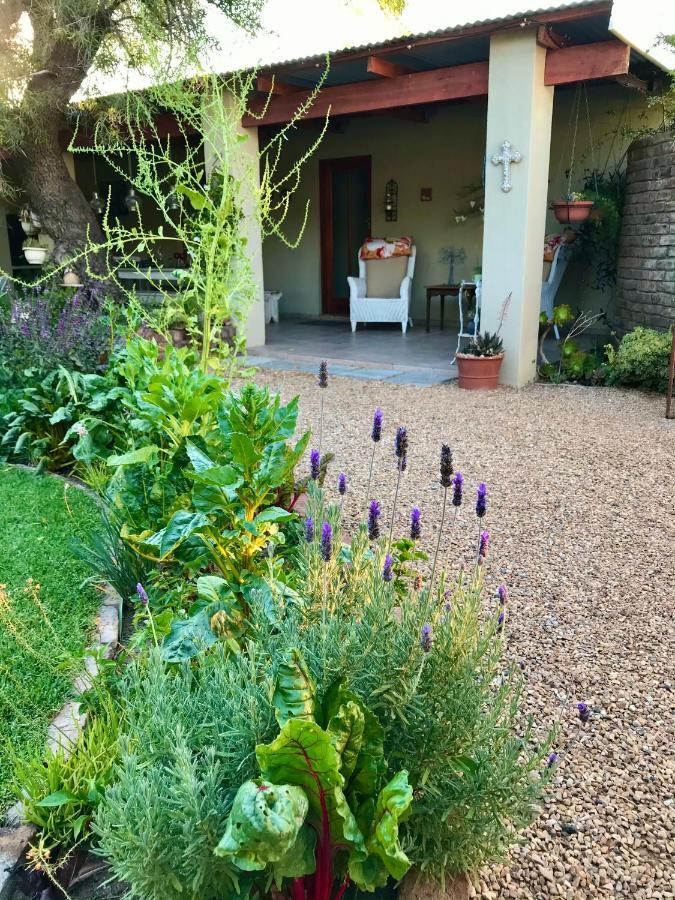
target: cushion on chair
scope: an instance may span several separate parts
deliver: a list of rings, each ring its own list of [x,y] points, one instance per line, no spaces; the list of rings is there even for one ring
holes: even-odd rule
[[[366,297],[391,299],[400,297],[401,284],[407,272],[408,257],[394,257],[387,259],[366,260]]]

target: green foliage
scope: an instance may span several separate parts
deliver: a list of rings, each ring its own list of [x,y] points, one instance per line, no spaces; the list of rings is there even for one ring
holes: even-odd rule
[[[42,751],[48,722],[70,695],[74,669],[80,670],[79,657],[87,641],[100,601],[98,594],[83,582],[88,573],[84,565],[71,554],[72,536],[84,538],[89,531],[98,527],[99,513],[90,497],[52,477],[36,477],[34,473],[3,465],[0,469],[0,531],[5,537],[0,546],[0,581],[6,586],[0,606],[0,811],[10,800],[10,747],[15,757],[30,758]]]
[[[492,357],[500,355],[503,351],[503,341],[498,333],[483,332],[470,340],[465,352],[470,355],[480,357]]]
[[[586,171],[584,178],[585,189],[584,198],[594,201],[593,214],[580,226],[577,252],[579,260],[585,262],[592,267],[595,278],[593,286],[596,290],[604,291],[616,284],[619,241],[621,225],[621,219],[625,196],[625,170],[613,169],[603,172],[596,170]]]
[[[147,900],[230,896],[236,885],[246,892],[262,867],[276,881],[305,868],[310,850],[305,825],[314,831],[317,867],[322,835],[329,834],[345,849],[334,856],[334,875],[348,870],[357,884],[370,888],[402,875],[408,862],[439,877],[476,868],[503,855],[518,831],[532,820],[549,769],[541,769],[550,746],[518,712],[523,678],[504,661],[496,610],[482,613],[482,567],[439,586],[430,597],[428,588],[404,596],[380,577],[386,546],[369,544],[366,528],[359,529],[348,548],[337,547],[328,564],[321,557],[318,540],[298,545],[297,581],[303,585],[302,602],[276,604],[273,617],[262,591],[248,591],[248,628],[234,654],[222,641],[188,665],[164,667],[158,654],[132,664],[125,674],[121,702],[130,719],[118,782],[107,791],[95,825],[116,877],[129,881],[136,895]],[[301,787],[308,799],[307,816],[299,826],[289,796],[258,797],[283,785]],[[318,521],[331,520],[339,534],[339,510],[324,508],[320,490],[311,490],[308,512]],[[260,819],[265,809],[283,838],[279,844]],[[430,623],[434,639],[427,653],[420,642],[421,628]],[[241,841],[233,823],[243,816],[248,823]],[[407,817],[402,817],[409,794],[408,781],[415,797]],[[235,817],[228,832],[228,822],[239,788]],[[221,857],[214,850],[226,834]],[[441,597],[449,589],[449,609]]]
[[[145,534],[136,538],[141,552],[164,562],[172,560],[190,567],[203,566],[206,560],[212,561],[223,575],[234,584],[243,583],[248,573],[261,574],[268,569],[262,551],[284,540],[278,525],[292,518],[292,513],[275,505],[278,497],[293,483],[293,472],[307,445],[310,434],[304,434],[293,447],[289,442],[297,423],[297,398],[285,406],[267,390],[248,383],[238,395],[228,395],[218,410],[216,427],[199,442],[185,441],[185,450],[189,463],[187,470],[193,488],[185,508],[176,510],[164,527],[152,534]]]
[[[668,371],[672,340],[671,331],[661,332],[640,326],[623,336],[617,350],[610,346],[606,348],[607,361],[609,369],[608,383],[638,387],[648,391],[666,392]]]
[[[66,749],[47,750],[46,757],[41,754],[28,760],[17,759],[13,780],[13,788],[23,807],[24,820],[35,825],[48,847],[69,846],[88,836],[95,810],[112,778],[118,754],[119,721],[112,704],[108,703],[104,713],[91,719],[74,744]]]
[[[6,458],[29,462],[54,471],[68,471],[78,461],[88,463],[105,454],[122,428],[116,403],[119,397],[119,389],[111,387],[103,376],[72,371],[59,366],[36,385],[26,387],[13,401],[14,409],[5,415],[0,425],[2,436],[0,444]]]

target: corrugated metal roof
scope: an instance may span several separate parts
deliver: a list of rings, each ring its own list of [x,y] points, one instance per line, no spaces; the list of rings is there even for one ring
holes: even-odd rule
[[[515,20],[535,17],[579,7],[602,7],[608,4],[600,0],[571,0],[567,2],[524,9],[515,4],[506,4],[514,7],[513,11],[494,17],[475,20],[461,21],[431,30],[417,33],[404,32],[382,41],[370,42],[362,44],[331,46],[329,41],[319,49],[306,56],[265,60],[263,66],[303,66],[322,60],[326,54],[337,55],[385,49],[390,46],[395,46],[403,42],[414,43],[420,41],[447,36],[474,28],[493,25],[497,27]]]

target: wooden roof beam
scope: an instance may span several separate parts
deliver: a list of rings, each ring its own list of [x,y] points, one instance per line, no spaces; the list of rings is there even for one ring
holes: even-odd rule
[[[600,78],[611,78],[629,73],[630,47],[616,39],[602,42],[572,46],[547,52],[545,68],[545,85],[558,85]]]
[[[630,89],[635,90],[641,93],[646,93],[648,86],[647,82],[633,74],[629,72],[615,77],[614,80],[619,84]]]
[[[378,56],[369,56],[367,60],[367,72],[388,78],[411,74],[415,73],[416,70],[407,66],[398,64]]]
[[[256,88],[259,93],[270,94],[278,96],[282,96],[299,93],[302,89],[296,85],[282,80],[276,76],[270,75],[258,75],[256,82]]]
[[[489,63],[484,61],[397,76],[327,87],[320,91],[313,104],[306,112],[304,118],[324,118],[328,113],[332,116],[370,112],[487,95]],[[613,78],[628,73],[630,48],[617,40],[613,40],[546,51],[545,85],[558,85],[599,78]],[[301,91],[291,94],[271,97],[263,119],[250,114],[243,117],[242,123],[246,128],[290,121],[301,104],[309,98],[309,92]],[[264,102],[252,101],[251,113],[263,113]]]

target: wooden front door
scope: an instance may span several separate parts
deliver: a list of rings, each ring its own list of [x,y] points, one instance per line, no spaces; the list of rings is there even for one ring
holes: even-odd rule
[[[371,218],[371,156],[362,156],[320,161],[320,216],[321,240],[322,312],[330,314],[347,315],[349,306],[349,293],[347,275],[358,275],[358,250],[366,238],[370,236]]]

